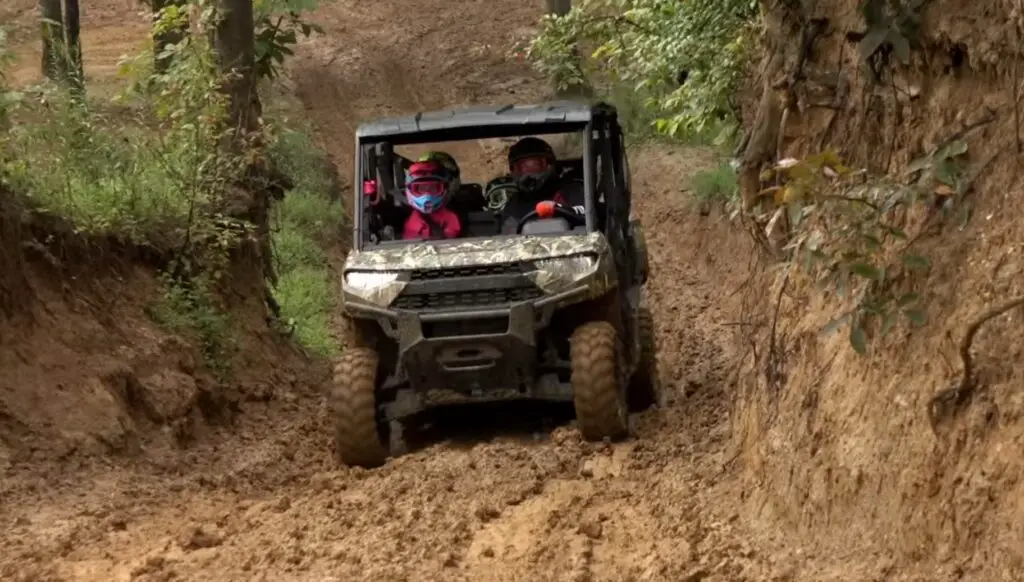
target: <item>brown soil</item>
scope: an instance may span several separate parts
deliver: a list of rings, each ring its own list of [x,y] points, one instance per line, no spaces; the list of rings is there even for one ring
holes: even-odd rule
[[[967,176],[975,176],[972,191],[947,220],[937,219],[913,247],[932,262],[931,273],[916,287],[926,299],[929,324],[918,330],[902,326],[885,338],[874,338],[868,359],[854,353],[843,333],[825,339],[818,331],[846,307],[840,300],[824,300],[819,293],[791,289],[780,305],[777,334],[788,339],[779,382],[769,388],[760,369],[744,375],[733,428],[750,492],[743,510],[759,533],[788,531],[790,540],[816,555],[877,555],[877,577],[915,574],[924,579],[1014,580],[1023,578],[1024,467],[1017,452],[1024,447],[1021,350],[1018,308],[988,322],[972,344],[981,390],[965,406],[938,416],[933,428],[929,414],[931,396],[957,383],[962,367],[957,348],[969,325],[985,310],[1021,295],[1020,222],[1013,196],[1021,191],[1018,103],[1020,10],[953,0],[928,3],[909,63],[890,59],[879,84],[871,85],[848,33],[865,31],[854,0],[831,0],[813,5],[776,5],[768,27],[769,40],[780,49],[765,57],[764,87],[781,79],[793,79],[792,95],[801,107],[791,109],[782,142],[782,156],[799,156],[833,146],[851,166],[894,172],[959,135],[969,144]],[[778,281],[756,287],[762,319],[771,317]],[[801,59],[798,42],[801,23],[826,25]],[[917,237],[924,212],[910,215],[904,230]],[[970,208],[971,220],[963,222],[963,208]],[[775,117],[762,108],[762,119]],[[773,101],[780,91],[766,91]]]
[[[555,581],[952,580],[967,570],[964,538],[1000,541],[977,553],[973,580],[1014,579],[1013,563],[995,553],[1020,557],[1018,430],[999,433],[1021,401],[1004,388],[995,421],[986,407],[933,451],[921,427],[923,394],[899,393],[917,377],[894,362],[865,373],[865,365],[842,354],[832,370],[819,369],[828,360],[810,338],[785,393],[768,403],[733,389],[748,342],[734,340],[740,319],[737,298],[751,287],[752,248],[724,217],[696,213],[681,185],[690,174],[714,162],[704,151],[639,149],[632,154],[638,213],[646,225],[654,272],[649,288],[668,406],[635,416],[634,438],[617,445],[585,444],[562,410],[510,407],[465,412],[379,470],[340,469],[333,463],[322,393],[328,368],[269,338],[256,315],[242,317],[241,374],[224,390],[203,373],[190,344],[159,329],[144,313],[157,287],[151,269],[131,266],[63,280],[35,259],[27,272],[32,302],[18,317],[0,322],[0,519],[0,580],[262,580],[275,581],[380,580]],[[493,0],[396,2],[337,1],[316,16],[328,34],[302,47],[288,80],[336,162],[347,173],[354,125],[363,117],[476,102],[534,100],[544,95],[539,79],[505,55],[537,19],[540,4]],[[86,23],[104,21],[127,48],[140,40],[133,25],[134,2],[83,2]],[[499,170],[502,153],[467,143],[451,150],[466,166]],[[950,517],[937,525],[920,500],[931,494]],[[909,348],[919,359],[942,348],[917,338]],[[929,482],[920,466],[931,463],[948,467]],[[981,295],[985,284],[972,280],[960,292]],[[1001,374],[999,386],[1019,385],[1020,375]],[[944,369],[920,366],[933,385]],[[983,570],[985,559],[1000,560],[1000,569]],[[31,62],[17,74],[31,78]],[[97,76],[110,67],[95,61]]]

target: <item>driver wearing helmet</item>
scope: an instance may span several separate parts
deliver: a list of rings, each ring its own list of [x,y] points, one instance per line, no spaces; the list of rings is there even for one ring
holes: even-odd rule
[[[580,215],[584,214],[585,203],[583,185],[579,180],[563,179],[559,176],[560,169],[553,148],[544,140],[534,137],[528,137],[520,140],[511,146],[508,156],[508,166],[518,191],[514,196],[510,197],[502,212],[502,233],[509,234],[515,233],[521,219],[534,210],[538,202],[549,200],[553,201]]]
[[[459,177],[444,164],[439,155],[427,154],[411,165],[406,173],[406,198],[412,210],[404,225],[403,239],[424,239],[428,240],[456,238],[462,232],[461,224],[457,214],[445,206],[458,184]]]

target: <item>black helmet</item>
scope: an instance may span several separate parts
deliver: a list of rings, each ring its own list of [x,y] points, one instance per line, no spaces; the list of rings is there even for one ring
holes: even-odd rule
[[[557,175],[556,158],[553,148],[544,140],[534,137],[528,137],[520,140],[510,147],[508,157],[509,169],[519,189],[526,192],[534,192],[542,189]]]

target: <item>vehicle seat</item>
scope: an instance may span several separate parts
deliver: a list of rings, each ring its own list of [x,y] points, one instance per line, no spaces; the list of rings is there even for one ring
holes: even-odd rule
[[[462,237],[485,237],[496,236],[500,234],[500,222],[499,217],[488,211],[472,211],[465,214],[464,219],[462,233]]]
[[[448,203],[449,208],[463,216],[470,212],[484,210],[486,206],[486,200],[483,194],[483,188],[480,184],[474,183],[463,183],[457,193],[453,194]]]
[[[583,161],[581,158],[558,160],[561,171],[560,175],[563,179],[568,178],[584,180]]]

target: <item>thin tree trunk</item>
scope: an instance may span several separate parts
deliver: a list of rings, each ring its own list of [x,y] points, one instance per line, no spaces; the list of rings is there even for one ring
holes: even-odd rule
[[[231,124],[232,134],[231,152],[254,160],[245,170],[243,186],[250,196],[248,218],[256,227],[264,278],[272,285],[278,280],[273,266],[270,239],[269,211],[273,198],[283,195],[277,186],[288,183],[267,159],[265,155],[247,155],[264,147],[260,120],[262,108],[256,88],[253,8],[251,0],[219,0],[222,13],[215,34],[215,46],[222,76],[222,91],[229,97],[229,109],[227,122]],[[268,286],[265,295],[272,297]],[[268,301],[268,306],[273,310],[273,305]]]
[[[261,106],[256,90],[254,44],[254,20],[251,0],[220,0],[222,15],[215,34],[215,45],[221,72],[225,76],[223,90],[230,100],[229,118],[236,140],[258,129],[257,123],[261,113]]]
[[[80,38],[80,19],[79,0],[64,0],[64,26],[66,46],[65,64],[64,71],[65,79],[73,89],[84,91],[84,71]]]
[[[570,12],[572,3],[571,0],[546,0],[547,12],[554,15],[563,16]]]
[[[44,75],[48,78],[55,81],[60,80],[63,72],[63,64],[66,47],[64,40],[62,5],[61,0],[39,0],[41,22],[42,56],[41,68]]]

